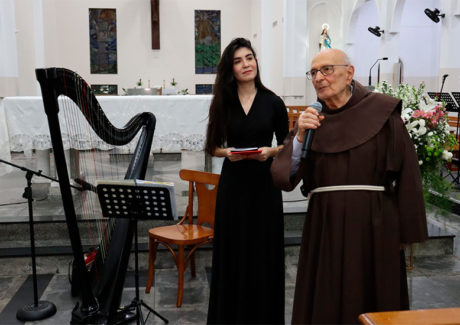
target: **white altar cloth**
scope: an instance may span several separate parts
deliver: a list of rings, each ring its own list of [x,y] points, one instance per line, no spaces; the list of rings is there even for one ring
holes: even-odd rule
[[[196,151],[203,150],[210,103],[212,95],[179,95],[177,96],[97,96],[98,101],[111,123],[117,127],[123,127],[136,113],[151,112],[156,116],[156,127],[151,151],[178,152],[183,149]],[[41,97],[35,96],[33,97],[7,97],[0,101],[0,158],[10,161],[10,151],[17,152],[29,152],[33,149],[42,150],[52,148],[49,132],[48,124]],[[62,123],[60,128],[64,130]]]

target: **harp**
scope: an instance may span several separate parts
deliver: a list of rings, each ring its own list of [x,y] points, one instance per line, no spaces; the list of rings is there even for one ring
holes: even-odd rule
[[[124,146],[138,139],[128,167],[124,175],[124,179],[144,179],[146,172],[156,121],[153,113],[142,113],[135,116],[122,128],[114,127],[104,113],[88,85],[78,74],[63,68],[48,68],[46,69],[36,69],[36,77],[40,84],[44,106],[48,121],[56,168],[73,255],[73,282],[78,281],[80,300],[72,312],[71,324],[114,324],[126,321],[130,308],[120,308],[125,277],[134,233],[134,222],[128,219],[117,219],[99,218],[97,228],[101,238],[93,253],[90,261],[82,243],[81,232],[79,228],[80,215],[76,211],[76,199],[70,188],[75,186],[70,180],[64,149],[81,146],[81,139],[68,133],[69,125],[61,123],[63,111],[78,111],[78,116],[93,134],[94,141],[103,141],[105,149],[117,146]],[[83,191],[90,192],[95,189],[86,176],[77,176]],[[91,157],[98,149],[84,147]],[[80,172],[79,165],[76,171]]]

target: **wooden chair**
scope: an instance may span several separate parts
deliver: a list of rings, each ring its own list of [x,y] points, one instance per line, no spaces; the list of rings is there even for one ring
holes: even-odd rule
[[[288,115],[289,123],[289,130],[292,130],[297,120],[300,115],[307,107],[308,106],[287,106]]]
[[[441,309],[430,309],[420,310],[400,311],[378,312],[361,314],[359,317],[359,321],[364,325],[402,325],[406,324],[429,325],[441,324],[446,325],[460,324],[460,308],[443,308]]]
[[[156,257],[158,244],[162,244],[167,247],[170,252],[173,256],[178,272],[178,290],[176,306],[180,307],[182,304],[184,280],[184,272],[189,262],[191,265],[191,271],[192,277],[196,277],[195,268],[194,252],[197,248],[207,243],[212,242],[214,232],[213,230],[217,189],[220,175],[206,172],[182,169],[179,173],[180,178],[189,182],[189,190],[188,203],[184,217],[177,224],[170,226],[157,227],[149,230],[149,260],[148,277],[145,292],[149,294],[154,278],[154,264]],[[193,223],[193,204],[195,191],[196,191],[198,204],[198,213],[196,224]],[[189,248],[187,256],[185,254],[185,247]],[[177,253],[172,246],[177,246]],[[208,188],[207,185],[213,185],[213,188]]]

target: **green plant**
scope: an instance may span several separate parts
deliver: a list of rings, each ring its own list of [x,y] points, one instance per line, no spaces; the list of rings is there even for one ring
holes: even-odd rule
[[[441,168],[445,166],[447,162],[452,160],[452,150],[457,143],[454,135],[450,133],[449,129],[448,118],[444,102],[438,102],[430,98],[425,92],[425,86],[422,82],[417,89],[415,86],[404,85],[400,85],[395,89],[385,81],[380,84],[378,84],[375,91],[389,95],[398,98],[402,100],[402,110],[401,115],[410,136],[414,144],[417,153],[426,199],[429,195],[429,191],[432,190],[441,195],[433,202],[444,207],[448,207],[448,201],[447,194],[451,187],[451,183],[446,180],[441,174]]]

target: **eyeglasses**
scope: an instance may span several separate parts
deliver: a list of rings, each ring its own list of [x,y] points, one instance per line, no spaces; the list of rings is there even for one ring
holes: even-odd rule
[[[331,75],[334,71],[334,67],[337,66],[343,66],[347,67],[350,65],[344,64],[338,64],[336,65],[326,65],[322,67],[319,69],[311,69],[310,71],[306,72],[307,79],[311,80],[314,79],[318,71],[322,73],[323,76]]]

